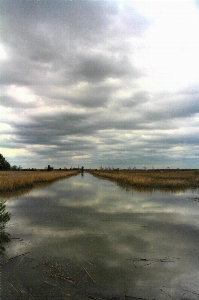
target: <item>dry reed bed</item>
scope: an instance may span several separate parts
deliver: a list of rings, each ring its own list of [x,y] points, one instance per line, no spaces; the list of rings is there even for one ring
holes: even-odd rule
[[[158,170],[149,170],[145,171],[141,170],[128,171],[116,170],[118,171],[106,170],[92,170],[91,172],[93,175],[117,181],[118,183],[130,185],[136,187],[150,188],[157,189],[173,189],[177,188],[182,189],[195,188],[199,188],[199,172],[194,170],[166,170],[162,171]]]
[[[72,171],[49,171],[51,172],[45,171],[0,171],[0,192],[10,192],[24,188],[31,187],[37,184],[54,181],[62,178],[66,178],[72,176],[77,175],[78,171],[74,170],[70,170]]]

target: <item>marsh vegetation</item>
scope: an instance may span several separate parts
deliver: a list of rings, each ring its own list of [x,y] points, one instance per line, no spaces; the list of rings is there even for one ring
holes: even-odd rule
[[[124,170],[126,171],[120,170],[91,170],[90,173],[101,178],[111,179],[122,185],[127,185],[131,186],[135,188],[156,189],[176,189],[181,190],[186,189],[199,188],[199,172],[196,170]]]
[[[50,171],[52,172],[44,171],[0,171],[0,193],[4,192],[12,192],[21,189],[29,187],[33,187],[34,185],[43,183],[50,182],[60,179],[70,177],[78,174],[78,170],[70,170],[66,171]]]

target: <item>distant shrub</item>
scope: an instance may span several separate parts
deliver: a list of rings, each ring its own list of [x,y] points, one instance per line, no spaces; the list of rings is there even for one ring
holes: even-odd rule
[[[4,155],[0,154],[0,170],[10,170],[11,168],[10,164],[9,164],[3,156]]]

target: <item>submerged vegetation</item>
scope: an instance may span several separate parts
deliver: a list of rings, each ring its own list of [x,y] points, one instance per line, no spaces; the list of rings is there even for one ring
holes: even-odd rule
[[[44,171],[33,171],[35,172],[29,171],[0,171],[0,193],[5,192],[11,192],[16,191],[23,188],[32,187],[37,184],[54,181],[59,179],[66,178],[72,176],[77,175],[79,171],[77,170],[69,170],[65,171],[50,171],[52,172]]]
[[[137,188],[156,189],[182,189],[195,188],[199,188],[199,172],[196,170],[93,170],[89,172],[93,175],[98,176],[102,178],[105,178],[116,181],[119,185],[123,185],[130,186]]]

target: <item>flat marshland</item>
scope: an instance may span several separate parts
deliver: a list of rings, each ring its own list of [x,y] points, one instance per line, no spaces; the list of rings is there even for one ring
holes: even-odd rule
[[[0,192],[12,192],[21,189],[29,187],[32,187],[37,184],[49,182],[68,177],[73,176],[78,174],[78,171],[74,170],[69,170],[71,171],[49,171],[51,172],[45,171],[0,171]]]
[[[199,188],[199,171],[195,170],[93,170],[89,172],[96,176],[109,179],[116,181],[118,184],[122,184],[129,185],[133,187],[155,189],[182,189],[195,188]]]

